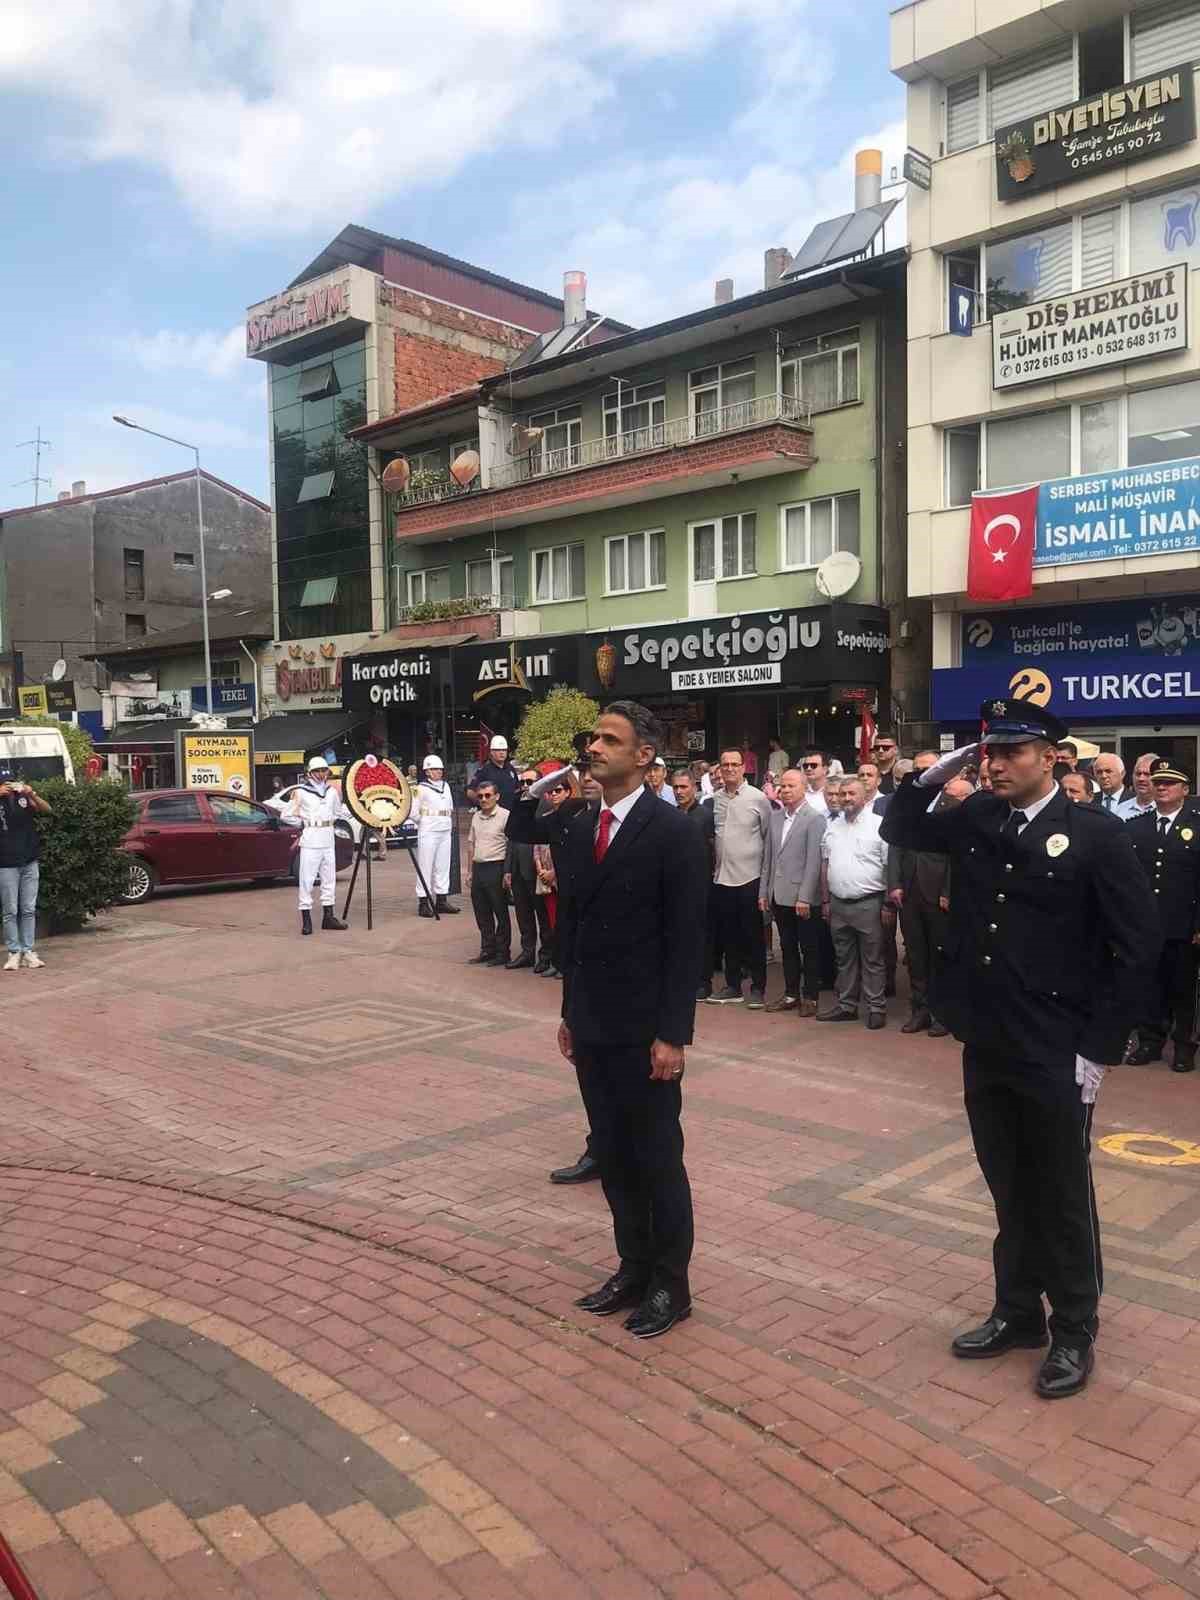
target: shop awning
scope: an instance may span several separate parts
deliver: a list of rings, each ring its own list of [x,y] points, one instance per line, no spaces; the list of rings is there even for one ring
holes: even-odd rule
[[[419,637],[404,636],[397,628],[367,641],[349,655],[358,656],[371,654],[429,650],[444,647],[452,648],[475,641],[478,636],[474,633],[449,636],[436,635]]]
[[[272,715],[256,724],[253,729],[256,754],[284,751],[310,752],[323,749],[367,722],[368,718],[361,713],[338,711],[334,712],[295,712]]]
[[[174,751],[176,732],[181,729],[193,729],[195,725],[190,717],[172,719],[166,718],[140,722],[120,722],[103,739],[95,741],[97,750],[106,753],[137,753],[152,748]]]

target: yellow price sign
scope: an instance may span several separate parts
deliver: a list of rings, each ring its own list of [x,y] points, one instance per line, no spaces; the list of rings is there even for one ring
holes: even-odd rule
[[[177,762],[182,786],[188,788],[210,788],[248,797],[252,794],[253,740],[249,732],[209,732],[180,730],[177,735]]]
[[[17,692],[19,715],[24,716],[48,716],[48,699],[45,685],[19,687]]]

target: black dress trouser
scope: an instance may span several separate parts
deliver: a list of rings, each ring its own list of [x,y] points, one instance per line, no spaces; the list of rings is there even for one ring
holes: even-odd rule
[[[1189,941],[1166,940],[1157,967],[1156,1015],[1153,1020],[1141,1026],[1138,1031],[1142,1041],[1160,1052],[1170,1030],[1178,1058],[1195,1055],[1194,1031],[1196,1023],[1197,997],[1197,960],[1200,950]]]
[[[505,865],[503,861],[487,862],[475,861],[471,875],[471,902],[480,934],[482,954],[488,957],[503,956],[507,959],[510,953],[511,937],[511,926],[506,894],[503,884]]]
[[[611,1048],[575,1042],[576,1068],[591,1127],[590,1150],[599,1164],[603,1191],[612,1214],[616,1247],[620,1261],[653,1288],[667,1287],[678,1301],[689,1302],[688,1268],[695,1240],[691,1192],[684,1161],[680,1082],[650,1079],[650,1045]]]
[[[1099,1228],[1090,1163],[1090,1141],[1093,1107],[1082,1104],[1073,1057],[1051,1067],[968,1046],[964,1048],[964,1099],[978,1160],[995,1204],[998,1227],[993,1250],[996,1292],[993,1315],[1035,1331],[1044,1327],[1043,1293],[1051,1306],[1050,1329],[1054,1336],[1080,1349],[1096,1337],[1103,1275]]]
[[[511,893],[520,939],[520,955],[532,958],[536,955],[538,939],[538,919],[536,907],[535,879],[530,880],[520,870],[512,871],[511,880],[512,884]]]
[[[766,954],[762,914],[759,905],[759,884],[757,879],[744,885],[730,886],[714,884],[710,892],[710,903],[713,913],[724,933],[725,943],[724,968],[727,986],[739,989],[744,977],[749,977],[752,988],[761,991],[766,987]]]
[[[948,917],[936,903],[932,904],[914,889],[905,894],[899,915],[900,926],[903,934],[910,981],[910,1004],[912,1012],[931,1011],[936,1018],[936,1011],[930,1002],[930,983],[936,951],[944,943]]]
[[[794,906],[772,901],[772,914],[779,936],[786,995],[799,999],[803,986],[803,998],[816,1001],[819,997],[821,980],[817,933],[820,922],[820,907],[811,908],[808,919],[799,917]]]

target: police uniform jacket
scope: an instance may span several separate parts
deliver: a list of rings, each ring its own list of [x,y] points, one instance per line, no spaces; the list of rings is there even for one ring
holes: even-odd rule
[[[1001,835],[1011,809],[1006,799],[979,792],[955,808],[928,812],[930,793],[908,777],[897,791],[880,830],[890,845],[948,853],[955,888],[937,975],[938,1015],[963,1043],[1020,1063],[1065,1068],[1077,1054],[1104,1064],[1120,1063],[1135,1025],[1144,1017],[1161,943],[1153,897],[1123,824],[1091,807],[1076,805],[1057,792],[1015,840]]]
[[[1150,811],[1128,821],[1125,827],[1154,897],[1163,939],[1188,943],[1200,928],[1200,817],[1185,804],[1165,838],[1158,836],[1158,811]]]

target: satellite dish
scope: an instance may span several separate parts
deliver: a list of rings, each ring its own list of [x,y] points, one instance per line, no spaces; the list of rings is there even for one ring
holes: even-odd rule
[[[386,492],[401,493],[406,490],[411,479],[411,467],[407,458],[399,455],[386,465],[381,476],[381,485]]]
[[[859,580],[862,572],[862,563],[856,555],[847,551],[839,551],[830,555],[818,565],[815,575],[816,588],[827,598],[835,599],[848,593]]]
[[[50,675],[52,681],[57,682],[61,681],[66,676],[68,669],[68,664],[66,660],[60,657],[54,663]]]
[[[467,488],[480,473],[480,458],[478,452],[470,449],[462,452],[455,458],[450,467],[450,474],[461,488]]]

